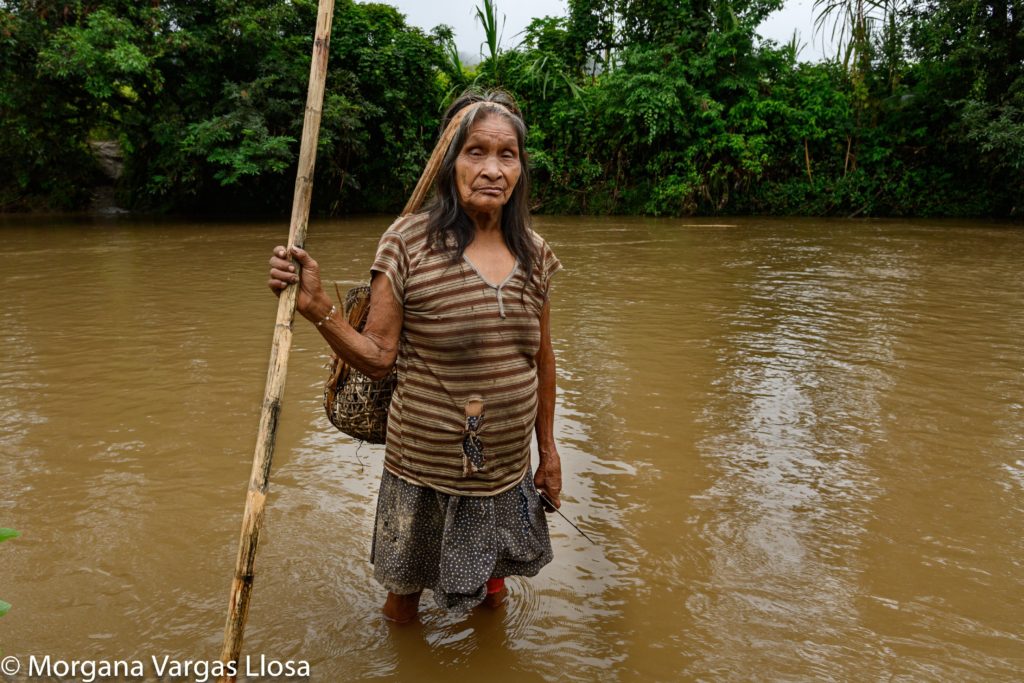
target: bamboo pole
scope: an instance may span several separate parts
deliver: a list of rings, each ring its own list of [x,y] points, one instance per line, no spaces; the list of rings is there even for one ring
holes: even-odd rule
[[[225,664],[238,663],[254,578],[254,561],[262,525],[270,471],[292,338],[292,330],[298,287],[292,284],[280,296],[263,402],[242,524],[235,572],[232,583],[222,650],[220,658]],[[306,104],[289,231],[288,247],[304,245],[307,230],[318,136],[320,124],[328,60],[331,25],[334,11],[334,0],[320,0],[313,46]],[[220,681],[234,680],[234,676],[224,675]]]

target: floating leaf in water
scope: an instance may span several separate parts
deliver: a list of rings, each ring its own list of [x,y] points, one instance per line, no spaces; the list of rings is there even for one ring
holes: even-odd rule
[[[0,617],[4,616],[7,612],[11,609],[12,605],[0,599]]]

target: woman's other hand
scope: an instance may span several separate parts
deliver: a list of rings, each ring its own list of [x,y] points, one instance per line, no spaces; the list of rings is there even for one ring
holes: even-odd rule
[[[277,297],[289,285],[299,283],[299,289],[296,301],[296,310],[306,318],[313,321],[322,319],[331,308],[331,302],[322,289],[319,265],[309,254],[299,247],[292,247],[291,255],[299,264],[298,272],[295,264],[288,259],[288,252],[284,246],[278,245],[273,248],[272,255],[269,262],[270,266],[268,285]]]
[[[534,484],[537,489],[544,492],[557,508],[561,506],[560,496],[562,488],[562,479],[560,459],[556,449],[552,447],[542,452],[534,480]]]

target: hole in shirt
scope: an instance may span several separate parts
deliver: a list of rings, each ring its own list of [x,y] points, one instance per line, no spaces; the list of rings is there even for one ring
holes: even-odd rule
[[[474,397],[468,400],[465,407],[466,421],[462,445],[463,455],[463,476],[469,476],[484,469],[485,465],[484,446],[478,434],[482,424],[484,405],[482,398]]]

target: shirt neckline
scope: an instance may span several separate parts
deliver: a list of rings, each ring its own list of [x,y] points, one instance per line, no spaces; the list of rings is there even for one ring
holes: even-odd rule
[[[463,257],[465,261],[481,280],[490,287],[497,290],[502,289],[512,278],[515,274],[519,266],[518,259],[516,259],[511,270],[505,278],[498,284],[491,283],[479,270],[466,254],[464,252]]]

